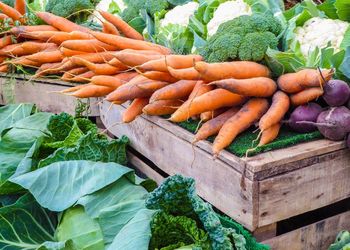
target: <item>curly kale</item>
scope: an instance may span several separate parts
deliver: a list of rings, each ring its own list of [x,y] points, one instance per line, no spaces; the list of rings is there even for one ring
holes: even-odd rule
[[[166,179],[163,184],[153,191],[146,200],[146,207],[149,209],[158,209],[163,211],[168,214],[175,216],[185,216],[198,222],[208,235],[210,239],[212,250],[220,250],[233,249],[233,246],[240,250],[244,250],[245,241],[244,237],[236,233],[233,229],[231,230],[225,229],[222,225],[219,218],[209,203],[204,202],[196,193],[194,179],[184,177],[180,175],[175,175]]]
[[[75,122],[74,117],[66,113],[62,113],[60,114],[51,116],[49,121],[48,128],[51,134],[51,136],[50,140],[53,141],[63,141],[69,134]]]
[[[149,249],[156,249],[165,250],[176,249],[183,246],[192,245],[192,247],[197,247],[200,249],[210,249],[210,243],[208,235],[204,230],[198,228],[196,221],[192,219],[185,216],[175,216],[168,214],[163,211],[160,211],[155,214],[151,222],[151,226],[152,236],[150,243]]]
[[[77,118],[75,119],[80,130],[85,134],[88,134],[86,133],[90,132],[94,134],[96,134],[98,133],[98,129],[96,125],[93,122],[86,118]]]
[[[276,49],[278,45],[278,35],[281,33],[282,29],[280,22],[271,15],[252,14],[251,16],[245,15],[235,18],[220,25],[216,33],[208,40],[206,45],[200,50],[200,54],[209,62],[219,62],[233,60],[239,60],[260,61],[264,59],[267,49],[270,48]]]

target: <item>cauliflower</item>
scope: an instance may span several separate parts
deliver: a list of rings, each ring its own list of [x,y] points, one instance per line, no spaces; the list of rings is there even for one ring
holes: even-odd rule
[[[190,2],[184,5],[177,6],[173,9],[166,13],[164,17],[161,21],[161,27],[164,27],[170,24],[183,26],[185,27],[188,25],[190,17],[192,16],[199,6],[199,4],[195,2]]]
[[[296,40],[300,43],[302,55],[306,56],[310,53],[316,49],[316,47],[321,48],[326,48],[330,43],[330,47],[334,48],[336,52],[340,50],[340,46],[343,40],[345,33],[349,27],[349,23],[340,20],[336,20],[318,17],[313,17],[306,22],[302,27],[295,28]]]
[[[252,10],[250,6],[242,0],[231,0],[233,1],[228,1],[221,4],[219,6],[215,11],[213,17],[209,22],[207,25],[208,34],[208,38],[214,35],[218,29],[220,25],[221,24],[240,16],[245,15],[250,15],[252,14]]]

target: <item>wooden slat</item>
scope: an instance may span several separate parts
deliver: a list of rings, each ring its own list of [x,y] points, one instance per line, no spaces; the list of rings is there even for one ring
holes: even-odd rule
[[[16,84],[14,87],[14,101],[17,103],[34,103],[43,111],[51,112],[55,113],[66,112],[71,114],[75,114],[75,108],[77,103],[77,99],[73,97],[68,96],[49,92],[60,91],[68,87],[74,85],[67,83],[61,81],[45,79],[45,81],[40,79],[33,81],[29,81],[21,79],[18,76],[16,79]],[[0,77],[0,104],[8,104],[9,102],[4,95],[4,90],[6,82],[9,79],[5,77]],[[90,116],[99,116],[98,99],[92,98],[91,97],[90,102],[91,111]]]
[[[131,142],[131,146],[150,160],[166,173],[170,175],[178,173],[195,178],[199,195],[210,202],[216,207],[242,224],[252,231],[256,228],[253,222],[253,193],[258,188],[248,179],[246,179],[246,191],[242,190],[240,186],[241,174],[220,160],[213,161],[211,156],[207,152],[202,149],[195,147],[156,124],[148,121],[141,117],[129,124],[121,124],[111,127],[121,121],[121,113],[124,109],[123,107],[114,105],[110,108],[109,102],[103,102],[101,106],[101,119],[106,127],[116,136],[127,135]]]
[[[307,167],[281,175],[264,180],[259,183],[259,227],[263,226],[295,216],[333,203],[344,199],[350,197],[350,154],[348,149],[344,149],[315,158],[315,163]]]
[[[294,250],[327,250],[330,245],[334,242],[337,234],[342,230],[350,230],[350,211],[334,216],[318,222],[293,231],[271,239],[264,242],[266,244],[270,245],[273,250],[279,250],[283,249]]]

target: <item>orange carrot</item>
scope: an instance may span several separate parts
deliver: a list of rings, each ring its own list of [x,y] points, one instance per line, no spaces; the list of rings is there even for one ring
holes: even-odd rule
[[[108,51],[112,51],[116,50],[116,47],[106,44],[95,39],[90,39],[88,40],[69,40],[65,41],[60,45],[63,47],[72,50],[81,51],[90,53],[94,53]]]
[[[222,80],[214,81],[210,84],[216,85],[217,87],[222,88],[237,94],[252,97],[269,97],[273,95],[276,91],[277,87],[276,83],[272,79],[264,77],[254,77],[256,78],[242,79],[226,79]]]
[[[183,80],[197,80],[201,79],[201,77],[197,70],[194,67],[182,69],[174,69],[170,67],[168,67],[168,72],[175,78]]]
[[[223,89],[215,89],[200,96],[193,99],[191,102],[187,102],[183,105],[171,116],[170,121],[175,122],[181,122],[185,121],[191,117],[195,115],[200,114],[204,112],[214,110],[225,107],[229,107],[236,106],[241,104],[245,101],[245,97],[235,94]]]
[[[152,91],[152,93],[170,84],[169,82],[160,81],[154,80],[148,80],[148,81],[137,84],[135,84],[135,86],[143,90],[148,91]]]
[[[235,62],[214,63],[196,62],[194,67],[199,73],[203,79],[209,82],[219,80],[231,78],[240,79],[244,79],[256,77],[270,77],[270,70],[265,66],[254,62],[246,61],[233,61]]]
[[[120,34],[118,30],[114,25],[107,21],[104,21],[103,24],[103,32],[108,34],[119,35],[120,35]]]
[[[15,9],[10,6],[9,6],[4,3],[0,1],[0,11],[1,11],[10,18],[14,20],[15,21],[21,21],[23,15]]]
[[[80,60],[79,59],[83,59],[88,61],[92,63],[106,63],[114,58],[114,56],[112,53],[108,52],[102,52],[98,53],[92,53],[77,55],[71,58],[72,62],[79,64]],[[78,58],[76,61],[76,63],[73,59]]]
[[[57,16],[53,14],[46,12],[36,12],[36,15],[46,23],[54,27],[59,30],[66,32],[69,32],[77,30],[78,31],[85,32],[89,33],[91,30],[87,28],[81,26],[72,22],[65,18]]]
[[[91,78],[95,76],[96,75],[95,73],[91,71],[87,71],[87,72],[77,75],[74,77],[70,79],[70,81],[75,82],[79,82],[83,83],[90,82]]]
[[[11,61],[8,61],[7,64],[21,65],[27,67],[32,67],[36,68],[40,67],[43,63],[39,62],[37,62],[30,60],[25,57],[19,57]]]
[[[240,108],[238,107],[235,107],[231,108],[225,112],[210,120],[203,124],[196,134],[193,143],[195,143],[201,140],[204,140],[211,136],[216,135],[220,130],[226,121],[232,117],[238,112]]]
[[[70,95],[79,98],[86,98],[97,97],[101,97],[106,95],[113,91],[115,89],[111,88],[102,86],[92,85],[87,85],[87,86],[76,91],[68,95]]]
[[[136,98],[123,113],[122,118],[123,123],[129,123],[136,119],[138,116],[142,114],[142,110],[149,102],[148,98]]]
[[[87,54],[87,52],[73,50],[62,47],[60,47],[60,50],[64,57],[70,57],[83,54]]]
[[[16,57],[26,55],[30,55],[34,53],[40,52],[41,51],[58,49],[56,45],[52,43],[47,43],[33,42],[29,41],[22,43],[9,45],[5,47],[0,50],[0,55],[3,56],[11,56]]]
[[[0,56],[0,63],[2,63],[7,59],[9,58],[5,56]]]
[[[9,69],[8,65],[4,65],[0,66],[0,73],[7,73]]]
[[[52,74],[57,74],[61,72],[56,70],[61,64],[61,62],[57,62],[59,63],[48,63],[42,64],[38,70],[37,70],[35,75],[33,77],[37,78],[45,75]]]
[[[200,114],[200,118],[201,122],[206,122],[214,118],[223,113],[228,109],[226,108],[221,108],[223,109],[219,109],[212,111],[208,111]]]
[[[173,84],[167,86],[154,92],[150,99],[150,103],[152,103],[159,100],[182,99],[186,98],[190,95],[194,88],[197,82],[197,81],[196,81],[181,80]]]
[[[189,68],[193,66],[195,62],[203,60],[202,59],[202,57],[198,55],[169,55],[164,58],[149,61],[137,67],[139,70],[144,71],[159,71],[168,72],[168,66],[174,69],[182,69]]]
[[[163,56],[165,55],[157,51],[151,50],[144,50],[128,49],[123,49],[122,51],[126,53],[138,54],[145,55],[163,55]]]
[[[127,49],[146,50],[150,50],[159,52],[165,55],[170,54],[171,54],[171,50],[167,48],[160,45],[157,45],[149,42],[137,40],[115,35],[107,34],[100,32],[92,32],[92,33],[95,37],[97,39],[105,43],[115,46],[120,50]]]
[[[83,88],[89,85],[90,84],[83,84],[79,85],[65,89],[59,92],[60,93],[69,93],[74,92]]]
[[[61,80],[65,81],[69,81],[74,77],[84,73],[88,72],[88,69],[85,67],[78,67],[80,68],[75,68],[70,70],[66,72],[65,72],[61,78]]]
[[[313,87],[322,87],[325,83],[331,79],[334,73],[333,69],[329,69],[320,71],[316,69],[304,69],[295,73],[291,73],[285,74],[279,77],[277,81],[279,88],[287,93],[293,94],[301,91],[306,88]]]
[[[11,36],[5,36],[1,38],[0,41],[0,49],[4,48],[4,47],[12,44],[13,42],[13,40]]]
[[[149,104],[143,108],[143,113],[149,115],[153,116],[157,116],[173,114],[177,109],[179,107],[183,104],[183,101],[178,99],[175,99],[171,100],[159,100]]]
[[[108,63],[108,64],[112,66],[120,68],[118,67],[125,67],[125,65],[116,58],[114,58],[106,63]]]
[[[61,62],[64,58],[62,54],[59,50],[51,50],[53,51],[48,51],[38,52],[34,54],[25,57],[29,60],[44,63],[50,63]]]
[[[274,95],[272,99],[272,103],[271,106],[264,116],[260,119],[259,123],[259,127],[261,131],[264,131],[268,129],[275,124],[280,122],[288,111],[290,106],[290,100],[288,96],[283,92],[281,91],[277,91]]]
[[[123,82],[127,82],[131,80],[135,77],[139,75],[138,74],[137,72],[123,72],[125,73],[120,73],[114,76],[117,78],[121,81]]]
[[[163,58],[164,57],[163,55],[151,54],[150,55],[144,54],[139,54],[128,52],[122,51],[120,51],[115,54],[116,58],[124,64],[131,67],[137,66],[142,64],[151,60]]]
[[[173,83],[178,81],[178,79],[177,79],[172,76],[167,72],[153,71],[149,71],[142,74],[142,75],[149,79],[153,80],[164,81]]]
[[[30,33],[28,32],[46,31],[58,31],[57,29],[49,25],[35,25],[33,26],[17,26],[10,29],[10,31],[13,35],[20,36],[21,34]]]
[[[15,8],[22,16],[26,14],[26,4],[25,0],[15,0],[14,6]]]
[[[210,91],[214,89],[214,87],[209,85],[202,81],[197,81],[196,85],[195,86],[188,99],[188,101],[190,101],[197,97]]]
[[[262,132],[262,135],[259,143],[258,146],[262,146],[267,144],[271,142],[275,139],[276,139],[279,133],[281,127],[281,123],[276,123],[278,124],[273,125],[267,129]]]
[[[127,37],[133,39],[140,40],[144,40],[142,35],[133,28],[127,23],[117,16],[116,16],[104,11],[99,11],[100,14],[108,21],[112,24],[119,30]]]
[[[222,150],[231,144],[238,135],[247,129],[257,121],[261,118],[268,109],[269,104],[267,100],[262,98],[252,98],[232,117],[224,123],[217,136],[213,144],[213,153],[217,156],[220,152]]]
[[[124,84],[125,82],[121,80],[114,76],[111,76],[101,75],[99,76],[95,76],[92,78],[91,79],[91,84],[102,86],[111,87],[116,89]]]
[[[290,96],[291,104],[295,106],[300,106],[317,99],[318,97],[322,96],[324,92],[321,88],[317,87],[313,87],[304,90],[298,93],[294,94]]]
[[[128,69],[124,66],[125,67],[120,67],[118,68],[110,65],[106,63],[107,64],[98,64],[92,63],[84,59],[80,58],[74,58],[74,61],[72,58],[72,61],[76,64],[79,62],[80,65],[84,65],[85,66],[95,73],[97,75],[111,75],[116,74],[119,72]]]
[[[22,32],[21,37],[30,39],[39,40],[44,42],[48,42],[53,43],[60,45],[63,42],[71,39],[71,35],[70,34],[66,32],[56,31],[35,31],[31,32],[23,33]]]

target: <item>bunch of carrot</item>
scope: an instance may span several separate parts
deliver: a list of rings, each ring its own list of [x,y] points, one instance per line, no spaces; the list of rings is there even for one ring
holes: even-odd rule
[[[322,71],[307,69],[291,74],[282,75],[276,82],[271,79],[269,69],[265,66],[254,62],[242,61],[219,63],[205,63],[200,55],[175,55],[167,48],[144,41],[140,34],[118,17],[101,11],[103,28],[103,32],[96,32],[49,13],[43,12],[36,13],[48,25],[13,27],[0,43],[0,55],[3,61],[0,71],[6,71],[9,64],[37,67],[36,77],[52,74],[57,75],[62,74],[61,80],[85,83],[60,92],[78,98],[101,97],[106,96],[106,100],[114,104],[121,104],[132,101],[123,114],[123,123],[133,122],[140,114],[153,115],[171,115],[169,121],[180,122],[190,119],[199,119],[203,124],[195,135],[194,143],[217,134],[213,147],[214,155],[218,155],[222,150],[233,142],[237,136],[256,123],[261,131],[259,147],[272,141],[278,136],[283,118],[288,111],[291,105],[302,105],[322,95],[322,86],[334,73],[329,70]],[[17,38],[18,43],[12,44],[12,37]]]

